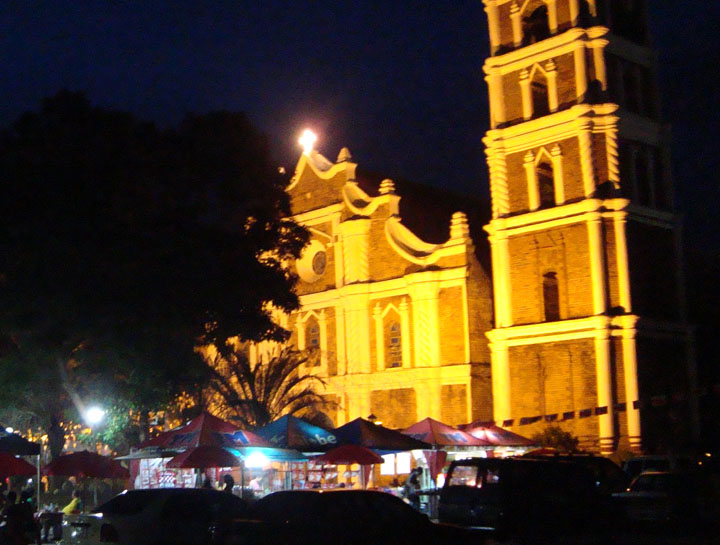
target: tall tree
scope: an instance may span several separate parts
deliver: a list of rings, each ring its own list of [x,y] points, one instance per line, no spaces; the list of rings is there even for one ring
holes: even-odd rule
[[[219,415],[238,424],[244,428],[257,429],[284,415],[314,414],[319,412],[327,404],[318,390],[325,385],[323,379],[301,369],[309,362],[308,352],[302,352],[289,347],[277,347],[265,357],[254,363],[247,357],[246,345],[231,342],[227,345],[231,349],[218,352],[212,347],[206,360],[211,376],[208,389],[215,394],[210,402],[216,404]]]
[[[282,264],[284,260],[298,256],[308,237],[304,229],[289,220],[289,202],[284,189],[287,182],[270,157],[265,137],[240,113],[221,112],[188,117],[175,129],[161,130],[126,113],[93,107],[83,95],[64,91],[44,101],[39,112],[27,112],[2,134],[0,142],[1,201],[0,209],[0,378],[3,382],[0,404],[20,403],[19,387],[42,396],[44,379],[58,386],[53,392],[65,393],[63,400],[80,399],[101,384],[134,405],[154,408],[169,400],[186,379],[194,381],[202,370],[193,347],[237,335],[246,340],[285,340],[287,333],[272,321],[269,307],[292,311],[299,303],[292,289],[294,278]],[[57,410],[45,420],[58,419]]]

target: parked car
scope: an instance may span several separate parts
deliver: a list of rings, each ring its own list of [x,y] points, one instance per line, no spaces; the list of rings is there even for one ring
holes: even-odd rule
[[[168,489],[134,490],[123,492],[88,514],[69,515],[64,517],[61,543],[75,545],[96,545],[110,543],[125,545],[202,545],[220,543],[223,538],[222,531],[232,519],[248,515],[248,507],[245,501],[236,496],[214,490],[167,488]]]
[[[535,454],[529,453],[522,456],[524,458],[543,459],[576,463],[585,467],[590,470],[593,474],[597,488],[600,494],[609,496],[613,493],[622,492],[626,490],[631,480],[621,467],[608,458],[594,455],[581,453],[575,454],[561,454],[557,453],[549,454]]]
[[[502,538],[515,536],[521,539],[533,536],[568,534],[602,527],[601,522],[608,514],[607,507],[597,489],[594,476],[585,466],[570,462],[542,459],[510,458],[506,459],[486,458],[474,458],[452,462],[439,500],[439,521],[488,530]]]
[[[649,471],[641,474],[632,481],[626,492],[613,494],[613,498],[629,523],[672,523],[675,527],[682,526],[699,527],[716,520],[720,512],[718,508],[718,494],[717,485],[707,473],[698,471],[687,472]]]
[[[371,543],[375,545],[460,545],[481,542],[477,533],[466,529],[434,523],[425,515],[415,510],[401,499],[385,492],[368,490],[291,490],[274,492],[257,501],[252,507],[250,515],[251,520],[243,519],[236,521],[236,535],[226,540],[227,545],[362,545]]]
[[[632,480],[643,472],[654,471],[664,472],[691,471],[698,468],[698,460],[688,456],[658,455],[645,455],[631,458],[623,463],[622,469]]]

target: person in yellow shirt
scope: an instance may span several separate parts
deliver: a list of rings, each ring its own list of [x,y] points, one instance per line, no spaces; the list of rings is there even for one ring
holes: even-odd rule
[[[63,514],[68,515],[82,511],[82,502],[80,498],[80,493],[78,489],[75,489],[72,494],[72,498],[70,502],[64,507],[62,509]]]

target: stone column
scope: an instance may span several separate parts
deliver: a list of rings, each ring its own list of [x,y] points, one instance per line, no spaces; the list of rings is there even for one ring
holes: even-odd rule
[[[595,341],[596,363],[597,407],[607,408],[605,413],[598,415],[600,451],[605,456],[615,451],[615,435],[613,413],[612,382],[609,331],[606,327],[596,331]]]
[[[413,318],[413,330],[415,361],[416,367],[435,366],[440,366],[439,311],[438,307],[439,297],[439,285],[435,279],[410,283],[409,290],[412,302]]]
[[[556,34],[558,30],[557,0],[544,0],[547,6],[548,16],[548,23],[551,34]]]
[[[640,410],[635,406],[635,402],[639,401],[639,392],[637,367],[636,329],[632,328],[622,329],[622,335],[623,365],[625,384],[625,394],[627,425],[629,443],[631,452],[640,453],[642,450],[642,440]]]
[[[510,260],[509,255],[509,246],[507,236],[502,232],[490,233],[489,240],[491,247],[492,269],[494,299],[495,317],[495,328],[502,328],[512,326],[512,311],[511,288],[509,265]]]
[[[341,376],[345,375],[347,371],[347,364],[345,338],[346,338],[345,321],[345,310],[343,304],[339,302],[335,305],[336,329],[336,342],[337,374]]]
[[[406,298],[403,298],[399,306],[399,310],[401,318],[401,326],[402,358],[402,364],[403,368],[407,368],[411,367],[411,344],[410,321],[410,315],[409,306]]]
[[[373,308],[373,318],[375,325],[376,348],[377,370],[379,371],[385,369],[384,340],[384,332],[382,312],[379,303],[376,303]]]
[[[588,238],[590,250],[590,260],[593,304],[593,312],[595,316],[605,314],[607,307],[607,290],[604,257],[604,249],[602,229],[602,219],[599,213],[592,213],[588,219]]]
[[[606,40],[596,39],[590,44],[593,51],[593,61],[596,78],[600,82],[603,91],[607,91],[607,71],[604,54],[605,48],[609,42]]]
[[[574,62],[576,86],[576,96],[579,103],[585,102],[588,84],[587,71],[587,66],[585,52],[586,50],[584,41],[581,41],[576,44],[574,51]]]
[[[318,313],[318,324],[320,331],[320,360],[323,371],[324,370],[327,374],[328,351],[327,317],[324,309]]]
[[[371,372],[370,357],[370,311],[369,306],[370,302],[368,292],[352,292],[349,288],[353,286],[346,286],[344,296],[346,301],[345,312],[345,320],[347,335],[347,344],[346,348],[347,364],[346,370],[347,374],[362,373],[367,373]]]
[[[522,43],[523,37],[522,33],[521,20],[521,16],[520,9],[516,1],[513,1],[510,10],[510,14],[512,26],[514,46],[519,47]]]
[[[551,150],[553,172],[553,176],[555,196],[555,201],[557,205],[561,205],[565,203],[564,184],[563,159],[561,147],[556,143]]]
[[[490,338],[492,387],[493,397],[493,418],[498,425],[502,425],[502,420],[507,420],[512,418],[511,405],[511,390],[508,348],[504,340],[498,340],[494,339],[494,332],[489,332],[488,337]]]
[[[548,98],[549,108],[551,112],[557,112],[559,105],[559,99],[557,83],[557,66],[554,60],[550,59],[545,66],[547,82],[548,82]]]
[[[369,234],[371,223],[371,219],[363,217],[345,221],[339,225],[343,240],[343,263],[345,275],[345,284],[350,284],[358,282],[366,282],[369,278]]]
[[[577,26],[579,22],[579,15],[580,11],[579,6],[579,0],[570,0],[569,5],[570,3],[570,15],[572,26]]]
[[[524,119],[527,120],[531,119],[533,115],[533,107],[531,86],[531,82],[529,78],[529,71],[525,69],[520,72],[519,78],[519,82],[521,89],[521,94],[523,114]]]
[[[494,3],[487,3],[485,8],[488,18],[488,22],[489,36],[491,48],[491,54],[494,55],[497,51],[501,44],[500,27],[499,14],[497,5]]]
[[[594,196],[596,190],[597,184],[594,161],[592,141],[592,132],[593,124],[592,120],[585,118],[581,118],[576,121],[578,128],[578,139],[585,197],[590,198]]]
[[[631,292],[629,262],[627,245],[626,230],[626,221],[627,213],[623,211],[616,214],[614,224],[614,228],[616,251],[619,302],[625,313],[628,314],[632,312]]]
[[[532,151],[528,151],[524,157],[524,167],[526,172],[528,195],[528,205],[530,210],[533,211],[539,209],[540,203],[539,187],[538,186],[535,159],[535,155]]]

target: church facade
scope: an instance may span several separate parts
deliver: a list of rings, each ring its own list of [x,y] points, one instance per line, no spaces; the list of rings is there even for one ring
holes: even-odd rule
[[[313,238],[296,264],[301,310],[289,317],[285,326],[293,333],[290,342],[300,349],[314,349],[306,370],[325,379],[324,397],[336,407],[329,414],[336,425],[372,415],[390,427],[406,427],[427,416],[448,422],[460,423],[492,418],[490,358],[486,333],[492,327],[491,290],[490,276],[477,260],[465,213],[451,213],[436,243],[421,239],[403,223],[401,197],[391,179],[374,183],[360,177],[347,149],[343,149],[334,164],[312,149],[301,156],[289,190],[295,220],[309,228]],[[440,219],[437,214],[422,221],[438,224]]]
[[[491,125],[484,139],[490,175],[491,206],[484,226],[486,241],[471,237],[466,214],[456,211],[449,219],[429,212],[421,222],[447,225],[446,239],[429,241],[407,227],[400,205],[403,195],[389,179],[373,186],[359,179],[346,149],[334,164],[313,150],[302,155],[289,190],[295,219],[310,229],[313,239],[296,266],[302,308],[286,324],[298,349],[316,348],[317,356],[308,369],[327,380],[326,395],[339,408],[332,416],[336,424],[371,414],[392,427],[406,426],[429,416],[453,425],[486,418],[528,436],[553,421],[580,438],[583,446],[606,454],[619,450],[662,449],[662,436],[679,416],[644,405],[646,399],[692,389],[693,344],[685,315],[679,218],[674,208],[668,151],[668,132],[660,120],[655,81],[655,55],[649,46],[645,7],[641,0],[483,0],[488,18],[491,54],[483,65],[489,90]],[[682,408],[684,422],[692,421],[693,404],[690,398]],[[491,265],[482,266],[485,242]]]

